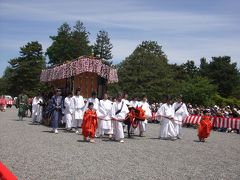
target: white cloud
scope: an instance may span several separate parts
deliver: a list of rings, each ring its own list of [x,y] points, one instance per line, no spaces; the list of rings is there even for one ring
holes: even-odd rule
[[[197,66],[200,62],[200,58],[204,57],[208,59],[206,60],[211,60],[212,57],[225,56],[231,56],[232,62],[237,62],[239,69],[240,67],[239,51],[240,43],[240,39],[235,41],[232,41],[232,39],[224,38],[210,38],[212,39],[204,38],[200,38],[196,37],[196,38],[181,40],[183,41],[176,41],[176,43],[170,42],[167,43],[165,47],[168,58],[170,61],[170,63],[175,63],[179,64],[184,63],[188,60],[194,60]]]
[[[220,28],[230,29],[237,26],[236,20],[229,16],[206,14],[181,11],[152,10],[147,9],[142,6],[141,7],[135,6],[138,4],[130,3],[127,1],[119,2],[121,1],[70,1],[69,3],[65,3],[56,1],[50,2],[38,2],[34,1],[27,4],[5,2],[1,4],[1,10],[0,14],[2,17],[15,18],[33,21],[72,21],[81,20],[88,23],[100,24],[107,27],[120,27],[147,31],[158,30],[170,33],[173,32],[182,33],[180,32],[205,31]],[[17,18],[16,15],[20,15]]]
[[[232,62],[237,62],[239,68],[240,68],[239,49],[240,45],[240,41],[233,41],[227,38],[211,38],[213,39],[195,37],[191,39],[183,39],[185,38],[167,40],[155,39],[162,47],[169,60],[169,63],[175,63],[180,64],[184,63],[188,60],[194,60],[196,65],[198,66],[200,62],[200,58],[204,57],[208,60],[215,56],[231,56]],[[135,49],[141,42],[141,40],[132,40],[116,39],[111,41],[114,45],[112,52],[114,56],[114,59],[118,59],[116,63],[120,61],[118,60],[123,60],[132,53]]]
[[[119,39],[114,39],[116,40],[112,40],[112,43],[114,46],[112,50],[112,53],[114,57],[113,59],[115,59],[116,58],[119,62],[119,60],[123,60],[133,52],[137,46],[137,45],[141,43],[140,41]]]

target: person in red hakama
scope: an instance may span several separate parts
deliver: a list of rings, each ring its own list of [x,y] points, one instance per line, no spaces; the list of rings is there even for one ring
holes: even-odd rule
[[[98,126],[97,114],[95,110],[93,108],[94,104],[91,102],[89,102],[88,107],[88,109],[84,114],[82,126],[82,133],[84,137],[84,141],[87,141],[89,137],[90,138],[90,142],[92,143],[96,142],[94,140],[96,130]]]
[[[208,110],[204,110],[203,112],[203,116],[201,118],[200,124],[198,128],[198,133],[199,141],[201,142],[205,142],[205,140],[208,136],[209,137],[211,129],[212,129],[212,126],[210,114]]]

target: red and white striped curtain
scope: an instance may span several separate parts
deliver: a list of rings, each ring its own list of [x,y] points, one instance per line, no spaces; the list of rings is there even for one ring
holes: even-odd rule
[[[220,117],[214,116],[211,118],[212,124],[213,122],[213,127],[220,128],[229,128],[236,129],[240,130],[240,118],[232,118]],[[186,124],[188,124],[186,123],[194,125],[195,124],[199,124],[201,119],[201,116],[196,115],[193,115],[186,117],[184,121],[182,122]]]

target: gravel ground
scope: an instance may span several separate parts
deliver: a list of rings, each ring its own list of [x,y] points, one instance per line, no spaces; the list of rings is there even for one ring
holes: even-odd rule
[[[95,144],[86,143],[82,141],[82,136],[60,130],[58,134],[50,133],[50,128],[42,125],[31,125],[31,119],[27,118],[23,121],[16,121],[17,117],[17,109],[7,109],[7,112],[0,112],[0,160],[20,179],[24,179],[39,180],[46,179],[50,180],[54,179],[63,180],[92,179],[179,179],[228,179],[239,179],[240,175],[240,135],[233,133],[228,133],[212,132],[210,137],[206,143],[197,142],[197,130],[190,128],[184,128],[184,136],[182,140],[172,141],[160,140],[155,137],[158,137],[159,125],[155,124],[148,124],[147,133],[141,138],[136,136],[131,139],[125,139],[125,143],[112,142],[107,139],[97,139]]]

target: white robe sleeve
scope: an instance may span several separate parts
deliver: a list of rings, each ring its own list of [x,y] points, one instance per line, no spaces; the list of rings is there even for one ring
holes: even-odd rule
[[[103,100],[100,100],[99,109],[98,107],[97,113],[98,117],[102,119],[104,119],[107,115],[107,109],[106,111],[105,106]]]
[[[152,113],[150,107],[151,106],[147,103],[145,103],[146,104],[145,107],[144,111],[145,109],[145,114],[147,118],[151,118],[152,117]]]
[[[70,109],[71,115],[74,111],[74,102],[73,98],[71,98],[70,103]]]
[[[161,115],[162,117],[164,114],[164,110],[165,112],[164,108],[165,109],[163,105],[158,109],[158,110],[156,114],[157,120],[161,121],[162,119]]]
[[[95,98],[94,103],[94,109],[97,111],[99,108],[99,99],[97,98]]]
[[[189,117],[189,113],[185,104],[184,102],[183,107],[184,112],[183,115],[183,119],[185,119],[188,115]]]

